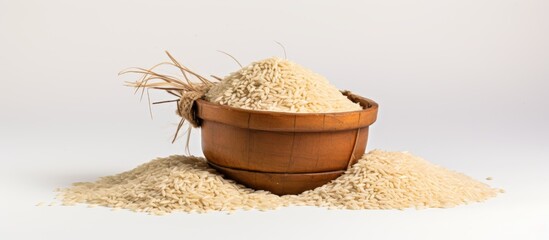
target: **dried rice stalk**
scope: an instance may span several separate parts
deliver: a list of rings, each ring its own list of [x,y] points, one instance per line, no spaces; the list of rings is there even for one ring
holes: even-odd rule
[[[135,92],[142,91],[141,96],[148,92],[149,89],[163,90],[178,98],[176,100],[160,101],[152,104],[159,104],[171,102],[177,102],[177,114],[183,118],[179,123],[172,142],[175,142],[179,132],[186,121],[190,124],[187,134],[188,139],[191,127],[199,127],[200,124],[193,108],[195,100],[202,98],[205,94],[215,83],[191,70],[178,62],[167,50],[166,55],[170,58],[170,62],[163,62],[155,65],[149,69],[141,68],[131,68],[121,71],[118,75],[130,73],[142,74],[142,78],[134,82],[127,82],[128,86],[135,87]],[[156,67],[167,65],[175,67],[181,72],[182,76],[178,77],[160,73],[155,71]],[[197,81],[191,81],[191,77],[199,80]],[[187,147],[188,149],[188,140]]]

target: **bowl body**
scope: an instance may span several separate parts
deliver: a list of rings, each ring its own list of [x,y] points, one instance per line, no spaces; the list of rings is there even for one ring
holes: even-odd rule
[[[267,190],[279,195],[294,194],[320,186],[341,175],[347,168],[353,164],[364,154],[367,143],[369,126],[376,120],[378,106],[374,101],[355,95],[346,93],[350,100],[360,103],[364,110],[336,113],[287,113],[249,110],[220,105],[203,100],[197,100],[197,114],[201,125],[202,145],[203,152],[210,165],[226,176],[242,184],[255,189]]]
[[[304,191],[316,188],[316,187],[321,186],[338,177],[344,173],[344,170],[313,173],[270,173],[253,171],[249,171],[223,167],[214,164],[209,161],[209,165],[227,177],[254,189],[267,190],[277,195],[294,194],[298,194]]]

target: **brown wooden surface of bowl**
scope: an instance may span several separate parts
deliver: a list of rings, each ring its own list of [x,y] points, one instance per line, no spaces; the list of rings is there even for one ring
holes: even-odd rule
[[[209,162],[212,167],[227,177],[236,181],[250,188],[270,191],[271,193],[279,195],[296,194],[319,187],[340,176],[345,172],[343,170],[317,173],[298,173],[294,174],[282,173],[271,173],[248,171],[222,167]]]
[[[298,174],[312,174],[343,171],[353,164],[364,154],[367,143],[369,126],[376,121],[378,106],[374,101],[344,91],[348,98],[355,102],[360,103],[363,109],[357,111],[333,113],[290,113],[248,110],[212,103],[201,99],[197,100],[197,115],[201,124],[202,146],[203,152],[207,160],[215,166],[231,169],[230,175],[225,171],[228,176],[245,185],[258,189],[266,189],[261,186],[270,186],[269,183],[259,184],[257,179],[269,179],[258,173],[272,174],[274,178],[280,179]],[[296,185],[306,185],[305,181],[296,181],[294,187],[285,187],[284,189],[306,189]],[[239,173],[256,178],[238,177]],[[256,179],[254,183],[250,183],[251,179]]]

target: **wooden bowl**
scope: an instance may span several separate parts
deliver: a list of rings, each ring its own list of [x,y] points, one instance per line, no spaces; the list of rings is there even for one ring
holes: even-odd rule
[[[228,177],[242,184],[255,189],[267,190],[279,195],[294,194],[320,186],[338,177],[364,154],[367,142],[369,126],[376,121],[378,106],[374,101],[348,92],[343,92],[347,97],[362,106],[364,110],[336,113],[291,113],[247,110],[213,103],[200,99],[196,101],[197,107],[196,112],[201,125],[202,145],[203,152],[210,165]]]

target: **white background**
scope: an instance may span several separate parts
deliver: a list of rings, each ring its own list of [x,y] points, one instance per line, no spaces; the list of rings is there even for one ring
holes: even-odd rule
[[[319,239],[368,238],[433,239],[549,239],[548,175],[549,136],[549,2],[528,0],[396,1],[96,1],[0,1],[0,239],[210,239],[286,238]],[[146,101],[141,102],[122,82],[135,78],[116,75],[123,68],[136,66],[147,67],[165,60],[163,50],[169,50],[185,64],[203,74],[223,76],[238,69],[233,61],[215,50],[228,51],[244,64],[272,56],[284,56],[275,40],[286,45],[289,58],[324,75],[337,86],[376,100],[380,105],[378,121],[372,126],[368,149],[407,150],[433,162],[480,179],[491,176],[493,186],[505,188],[507,193],[482,203],[447,209],[392,211],[337,211],[306,207],[295,207],[266,212],[250,211],[227,215],[222,213],[194,214],[178,213],[160,217],[102,208],[70,207],[35,207],[36,202],[52,202],[55,188],[128,170],[153,158],[183,153],[183,140],[170,145],[170,139],[178,120],[173,105],[154,106],[154,121],[149,116]],[[196,130],[190,148],[194,154],[201,155],[199,134]],[[153,100],[171,99],[168,94],[154,93]]]

